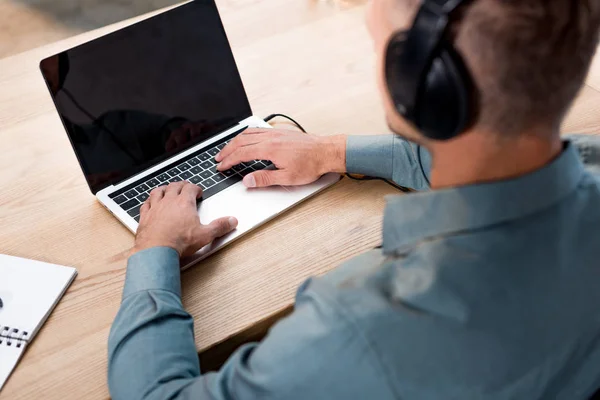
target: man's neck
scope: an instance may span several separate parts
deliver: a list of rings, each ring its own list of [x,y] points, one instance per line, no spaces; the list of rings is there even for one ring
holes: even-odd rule
[[[455,139],[445,142],[430,143],[428,147],[432,153],[431,188],[453,187],[513,178],[532,172],[545,166],[560,154],[562,147],[561,141],[558,134],[549,135],[529,134],[520,135],[513,138],[502,138],[488,133],[471,131],[464,134]]]

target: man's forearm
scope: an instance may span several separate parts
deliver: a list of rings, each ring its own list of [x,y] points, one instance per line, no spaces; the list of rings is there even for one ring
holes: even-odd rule
[[[200,376],[200,369],[194,341],[192,317],[183,309],[180,296],[179,256],[175,250],[163,247],[156,247],[138,253],[130,257],[121,308],[113,324],[109,338],[108,382],[111,395],[114,399],[156,399],[171,398]]]

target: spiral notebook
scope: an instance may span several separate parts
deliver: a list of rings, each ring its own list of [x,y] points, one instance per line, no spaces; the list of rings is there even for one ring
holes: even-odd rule
[[[33,339],[77,274],[76,270],[72,268],[3,255],[0,254],[0,299],[2,303],[0,310],[0,391],[24,353],[28,345]]]

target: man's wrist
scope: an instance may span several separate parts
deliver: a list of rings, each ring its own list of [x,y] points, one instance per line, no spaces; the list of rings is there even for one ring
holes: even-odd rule
[[[346,135],[335,135],[333,136],[325,136],[319,138],[321,147],[323,147],[321,173],[323,174],[331,172],[340,173],[346,173]]]

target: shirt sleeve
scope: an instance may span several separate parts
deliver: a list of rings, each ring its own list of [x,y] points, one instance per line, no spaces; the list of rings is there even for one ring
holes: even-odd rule
[[[115,400],[156,399],[208,399],[215,400],[236,399],[240,400],[269,399],[303,400],[322,397],[325,392],[331,398],[392,398],[381,367],[371,353],[370,345],[357,330],[353,321],[348,318],[330,301],[325,300],[309,289],[309,280],[297,294],[295,312],[275,326],[262,343],[247,344],[234,353],[219,372],[201,375],[194,340],[192,318],[183,309],[174,279],[179,277],[177,254],[163,247],[141,252],[133,256],[129,262],[122,306],[113,325],[109,339],[109,358],[108,375],[110,394]]]
[[[139,399],[170,398],[160,393],[181,391],[183,387],[190,384],[192,379],[200,375],[200,368],[194,340],[193,319],[183,308],[181,298],[179,254],[171,248],[157,247],[138,252],[129,258],[121,307],[112,326],[108,343],[108,385],[113,399]]]
[[[431,158],[429,152],[421,146],[403,139],[397,135],[373,135],[359,136],[351,135],[347,137],[346,156],[346,167],[348,172],[387,179],[391,179],[399,185],[417,190],[424,190],[429,188],[429,177],[431,165]]]

